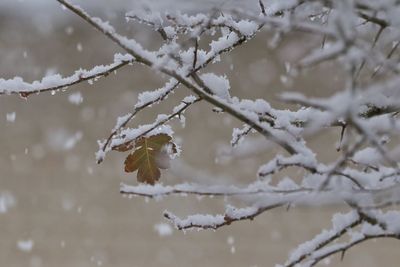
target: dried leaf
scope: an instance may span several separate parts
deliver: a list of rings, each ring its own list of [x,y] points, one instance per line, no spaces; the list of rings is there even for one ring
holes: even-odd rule
[[[153,136],[147,137],[141,137],[135,141],[135,149],[132,153],[128,155],[125,161],[125,172],[131,172],[138,171],[137,176],[138,181],[144,183],[153,184],[159,180],[161,174],[159,169],[165,169],[169,168],[170,161],[169,156],[166,152],[161,149],[165,146],[168,145],[176,146],[171,141],[172,138],[166,134],[158,134]]]
[[[113,150],[120,152],[125,152],[134,148],[134,144],[132,142],[129,142],[113,147]]]

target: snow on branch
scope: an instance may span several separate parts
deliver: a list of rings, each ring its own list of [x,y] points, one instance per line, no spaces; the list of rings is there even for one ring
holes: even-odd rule
[[[179,229],[215,229],[240,221],[252,220],[269,210],[285,206],[339,204],[347,206],[349,213],[333,215],[333,226],[296,248],[283,266],[312,266],[333,254],[346,252],[350,248],[369,239],[386,237],[399,239],[399,214],[396,210],[400,202],[400,173],[396,149],[400,130],[399,53],[398,4],[392,1],[346,0],[323,0],[307,1],[287,0],[258,2],[257,11],[239,9],[223,10],[215,9],[207,13],[184,14],[179,11],[165,14],[148,10],[137,10],[126,13],[127,20],[145,25],[160,34],[158,47],[153,50],[143,47],[134,37],[122,35],[107,22],[92,16],[81,8],[65,0],[56,0],[107,37],[129,55],[116,55],[113,63],[88,70],[80,70],[65,79],[58,75],[46,77],[39,81],[28,83],[17,77],[10,80],[0,79],[0,94],[19,94],[26,97],[30,94],[61,89],[88,80],[95,80],[133,62],[148,66],[153,73],[167,78],[163,86],[152,91],[142,91],[128,113],[118,118],[108,137],[99,142],[99,149],[96,154],[98,163],[102,162],[109,151],[130,152],[125,162],[129,170],[138,172],[139,185],[121,185],[120,191],[123,196],[138,196],[158,199],[172,195],[183,197],[191,195],[198,196],[222,197],[228,201],[233,198],[243,200],[244,207],[227,206],[221,214],[194,214],[181,218],[166,210],[163,216]],[[240,151],[248,156],[251,151],[276,151],[274,155],[254,171],[255,182],[245,185],[204,185],[187,181],[173,185],[155,183],[160,177],[160,169],[168,169],[169,159],[179,155],[170,121],[178,117],[184,125],[184,113],[190,112],[192,105],[200,101],[209,104],[211,109],[217,113],[225,113],[238,121],[243,128],[233,128],[228,154]],[[224,55],[241,46],[254,41],[255,37],[263,38],[276,49],[282,40],[306,51],[300,59],[284,63],[284,76],[295,81],[297,77],[315,79],[315,72],[310,68],[336,68],[341,70],[333,95],[320,93],[319,97],[309,96],[294,89],[280,95],[282,108],[275,108],[267,98],[251,99],[236,96],[236,84],[231,83],[229,75],[213,72],[208,66],[225,60]],[[159,114],[153,122],[137,126],[133,122],[137,115],[164,101],[178,89],[187,93],[185,98],[174,104],[169,114]],[[311,136],[322,135],[327,139],[320,143],[326,151],[325,142],[333,142],[322,133],[334,127],[339,127],[337,150],[328,151],[332,160],[321,160],[320,152],[308,144]],[[287,176],[282,176],[282,170],[287,170]],[[324,91],[323,87],[310,90]],[[279,150],[272,150],[273,143]]]
[[[277,135],[273,130],[268,127],[264,127],[250,117],[251,114],[246,113],[236,107],[235,103],[230,103],[216,95],[212,94],[212,90],[198,77],[196,73],[192,71],[192,67],[185,66],[177,70],[177,65],[168,60],[157,58],[156,53],[143,49],[141,45],[137,43],[134,39],[128,39],[116,33],[114,29],[109,24],[102,21],[98,18],[93,18],[79,7],[70,4],[66,1],[62,0],[57,0],[69,9],[84,19],[94,27],[99,30],[133,56],[137,61],[154,68],[171,77],[177,80],[191,91],[209,103],[223,110],[239,120],[253,127],[254,129],[281,146],[290,153],[295,153],[296,149],[292,144]],[[216,48],[212,46],[212,54],[211,58],[220,53],[231,50],[235,44],[239,44],[248,39],[241,39],[233,32],[226,34],[225,44],[221,49],[220,45]],[[195,83],[185,77],[189,75],[192,77]],[[169,66],[166,62],[172,63]],[[225,48],[226,45],[229,49]]]
[[[355,212],[350,212],[347,214],[335,214],[332,220],[334,223],[333,229],[328,230],[324,230],[316,236],[311,240],[304,243],[297,247],[290,255],[288,261],[283,265],[287,267],[292,267],[311,255],[315,251],[321,249],[334,240],[338,239],[351,229],[357,226],[361,223],[361,219],[359,215]]]
[[[132,112],[118,118],[117,122],[109,137],[103,142],[99,142],[100,148],[97,154],[97,162],[99,163],[103,161],[106,152],[113,148],[109,148],[110,143],[115,136],[142,110],[154,104],[158,103],[167,98],[170,93],[172,93],[179,84],[175,79],[172,79],[166,83],[163,87],[156,90],[152,92],[147,91],[139,95],[138,103],[137,101]]]
[[[281,206],[286,203],[282,203],[278,202],[276,203],[259,207],[255,207],[237,208],[230,206],[228,206],[224,214],[214,215],[205,214],[201,214],[191,215],[184,219],[181,219],[168,211],[164,211],[164,217],[171,222],[177,229],[181,230],[197,228],[202,229],[213,229],[215,230],[221,227],[232,224],[234,222],[248,220],[253,220],[257,216],[268,210],[270,210]]]
[[[165,125],[168,122],[173,119],[183,115],[184,111],[191,105],[195,103],[200,101],[202,99],[192,96],[188,96],[183,99],[179,105],[174,108],[172,113],[168,114],[159,114],[154,122],[150,124],[142,125],[136,128],[124,128],[124,129],[120,126],[117,131],[113,131],[118,134],[112,134],[110,138],[104,141],[103,142],[99,141],[99,146],[100,148],[96,154],[96,158],[98,163],[102,162],[107,152],[111,150],[124,151],[128,150],[134,147],[133,145],[134,141],[144,136],[149,135],[155,135],[161,133],[172,135],[173,132],[170,127]],[[127,118],[131,118],[130,114]]]
[[[16,77],[8,80],[0,79],[0,95],[5,94],[18,94],[23,97],[27,97],[32,94],[38,94],[42,92],[61,90],[65,90],[70,86],[86,81],[95,81],[101,77],[105,77],[123,67],[134,62],[134,58],[129,54],[125,55],[117,54],[114,57],[114,62],[108,65],[102,65],[96,66],[89,70],[79,69],[72,76],[64,77],[58,74],[44,77],[41,81],[35,81],[31,83],[25,82],[21,77]]]
[[[291,188],[283,187],[284,188],[270,186],[263,182],[256,182],[245,187],[229,186],[204,186],[197,184],[191,184],[185,183],[172,186],[165,186],[160,184],[153,186],[142,184],[136,186],[121,184],[120,192],[125,195],[143,196],[153,198],[158,198],[170,195],[186,195],[209,196],[237,196],[263,194],[288,194],[300,192],[310,192],[314,189],[301,187],[297,186],[293,183]]]

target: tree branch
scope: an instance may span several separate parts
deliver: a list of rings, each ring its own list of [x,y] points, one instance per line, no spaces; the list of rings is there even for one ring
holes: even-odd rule
[[[0,79],[0,95],[18,94],[25,98],[32,94],[38,94],[44,92],[59,90],[64,90],[68,87],[85,81],[96,80],[101,77],[105,77],[119,69],[136,61],[129,55],[122,55],[116,54],[114,60],[114,62],[108,65],[95,66],[90,70],[78,70],[72,75],[64,78],[59,75],[54,75],[43,78],[40,82],[38,81],[31,83],[25,83],[21,78],[16,78],[9,80]]]

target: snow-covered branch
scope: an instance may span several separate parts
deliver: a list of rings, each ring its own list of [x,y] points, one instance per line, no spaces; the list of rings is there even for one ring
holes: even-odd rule
[[[197,228],[200,229],[217,229],[224,226],[229,225],[237,221],[252,220],[257,216],[269,210],[282,206],[287,203],[278,202],[273,204],[257,207],[236,208],[231,206],[227,207],[227,208],[224,214],[215,215],[203,214],[191,215],[184,219],[179,218],[173,214],[167,211],[164,212],[164,217],[172,223],[177,229],[181,230]]]
[[[245,187],[229,186],[205,186],[197,184],[179,184],[172,186],[165,186],[160,184],[153,186],[142,184],[136,186],[121,184],[120,192],[125,195],[143,196],[153,198],[158,198],[170,195],[186,195],[209,196],[213,197],[216,196],[239,196],[263,194],[275,194],[280,195],[302,192],[312,192],[313,188],[295,187],[291,189],[286,189],[270,186],[262,182],[256,182]]]
[[[80,7],[65,0],[56,0],[61,4],[111,40],[128,54],[115,56],[113,63],[88,70],[78,70],[72,75],[64,78],[57,74],[32,83],[25,82],[19,77],[7,80],[0,79],[0,94],[19,94],[26,97],[30,94],[63,89],[82,82],[96,80],[134,62],[147,66],[155,74],[167,78],[161,88],[140,93],[130,112],[118,118],[108,137],[98,143],[97,162],[102,162],[109,151],[130,152],[125,161],[125,171],[138,171],[139,185],[121,185],[121,195],[146,197],[158,199],[173,195],[184,197],[191,195],[242,199],[245,207],[228,206],[221,214],[194,214],[182,219],[167,210],[163,215],[179,229],[215,229],[240,221],[252,220],[269,210],[285,206],[336,204],[344,205],[350,212],[333,216],[331,230],[325,230],[293,251],[283,266],[312,266],[333,254],[346,252],[350,248],[369,239],[387,237],[399,239],[400,229],[397,209],[400,202],[400,169],[394,147],[398,147],[400,125],[399,62],[400,31],[398,27],[399,7],[397,1],[341,0],[304,0],[258,1],[257,10],[212,10],[208,13],[184,14],[179,12],[163,14],[149,10],[136,10],[125,14],[129,21],[141,24],[160,34],[159,43],[154,50],[142,46],[135,38],[122,35],[107,22],[92,16]],[[169,168],[169,160],[179,155],[170,121],[178,117],[185,124],[185,113],[190,112],[193,104],[201,101],[208,104],[215,114],[225,113],[239,121],[243,128],[233,128],[228,154],[234,151],[262,151],[269,149],[276,152],[254,171],[254,182],[245,186],[236,184],[220,185],[207,185],[186,181],[173,185],[157,183],[162,169]],[[239,47],[253,41],[257,38],[266,38],[271,47],[279,47],[280,41],[293,42],[303,55],[293,62],[285,62],[283,78],[295,81],[299,77],[314,79],[315,75],[311,68],[327,67],[341,69],[333,94],[320,93],[318,98],[293,89],[280,95],[282,108],[275,108],[269,98],[250,99],[237,97],[235,87],[241,85],[231,83],[228,75],[213,72],[209,66],[224,60],[224,55]],[[188,96],[173,105],[169,114],[159,114],[153,122],[137,126],[133,122],[137,115],[164,101],[176,90],[182,90]],[[326,151],[332,156],[330,160],[322,159],[319,150],[309,145],[310,136],[315,136],[335,127],[341,129],[336,150]],[[328,149],[324,142],[333,142],[327,137],[321,144],[324,150]],[[270,149],[275,144],[280,150]],[[283,169],[289,174],[282,177]],[[312,88],[314,92],[325,88]],[[342,242],[348,234],[350,240]]]
[[[25,82],[21,77],[15,77],[12,79],[4,80],[6,79],[0,79],[0,95],[5,94],[18,94],[25,98],[32,94],[37,94],[50,91],[65,90],[70,86],[86,81],[97,81],[100,77],[105,77],[123,67],[134,62],[134,58],[129,54],[125,55],[117,54],[114,57],[114,62],[108,65],[102,65],[96,66],[89,70],[79,69],[72,76],[64,77],[58,74],[44,77],[41,81],[35,81],[31,83]]]

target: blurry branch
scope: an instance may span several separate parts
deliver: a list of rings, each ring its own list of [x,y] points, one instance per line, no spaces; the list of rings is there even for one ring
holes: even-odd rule
[[[280,96],[279,100],[285,103],[300,105],[302,107],[309,107],[321,111],[325,111],[332,112],[334,109],[326,99],[313,98],[297,93],[285,93]],[[386,114],[395,113],[400,111],[400,105],[396,103],[391,103],[384,106],[379,106],[366,102],[362,106],[360,103],[360,110],[357,115],[362,119],[367,119],[378,116]],[[307,121],[306,121],[297,120],[292,123],[295,125],[299,125],[304,128]],[[345,122],[337,121],[329,126],[343,126]]]
[[[382,19],[379,18],[375,16],[371,16],[361,11],[359,11],[358,14],[361,18],[365,19],[365,21],[370,22],[379,26],[380,26],[381,29],[383,29],[390,26],[390,25],[386,20]]]
[[[145,197],[155,198],[164,197],[170,195],[185,195],[208,196],[213,197],[224,196],[237,196],[267,194],[275,194],[279,195],[290,194],[302,192],[311,192],[315,189],[302,187],[290,189],[281,189],[274,187],[263,185],[259,182],[246,186],[248,187],[241,188],[234,186],[204,186],[196,184],[180,184],[172,186],[155,185],[157,186],[143,185],[133,186],[122,184],[120,188],[120,193],[124,195],[144,196]]]
[[[347,250],[348,250],[354,246],[366,241],[374,239],[383,238],[389,238],[400,239],[400,235],[398,233],[394,233],[389,231],[384,231],[386,232],[380,233],[362,234],[360,237],[345,243],[337,243],[320,250],[316,250],[311,256],[311,259],[305,263],[305,266],[314,266],[322,260],[332,255],[337,253],[341,253],[341,258],[343,258]]]
[[[161,38],[165,41],[170,41],[172,40],[171,35],[170,37],[162,26],[161,23],[155,20],[152,20],[144,18],[139,16],[139,14],[127,14],[125,17],[128,19],[132,19],[144,24],[148,25],[151,27],[160,34]]]
[[[351,212],[347,214],[336,214],[333,219],[334,222],[340,219],[344,219],[347,223],[341,223],[339,227],[335,227],[329,230],[325,230],[318,235],[313,239],[299,246],[296,250],[291,253],[290,260],[283,265],[286,267],[293,267],[302,262],[302,266],[313,266],[322,260],[336,253],[341,253],[341,259],[343,259],[345,252],[352,247],[362,242],[372,239],[387,237],[399,239],[400,237],[399,233],[396,233],[379,224],[379,215],[375,218],[369,217],[373,215],[362,212],[355,213]],[[335,241],[346,234],[349,234],[351,238],[350,241],[339,243]],[[358,226],[360,226],[359,230],[354,229]]]
[[[344,235],[353,228],[361,224],[363,219],[357,214],[348,214],[349,218],[351,215],[351,217],[346,223],[335,229],[328,230],[328,231],[324,230],[321,234],[318,235],[313,239],[304,243],[308,245],[306,249],[302,246],[301,246],[291,253],[290,260],[283,265],[286,267],[293,267],[312,255],[313,252],[321,249],[332,242],[338,239]]]
[[[344,158],[337,162],[334,166],[330,167],[319,165],[318,167],[304,164],[302,160],[297,161],[289,158],[286,159],[280,156],[278,156],[272,160],[268,164],[268,169],[261,167],[258,173],[258,176],[265,177],[276,173],[284,169],[291,167],[296,167],[301,168],[313,174],[317,174],[326,177],[318,190],[323,190],[329,184],[330,178],[333,175],[346,178],[350,181],[360,189],[364,189],[363,185],[356,178],[349,174],[345,172],[339,170],[339,168],[346,162],[347,158],[351,156],[350,152]],[[353,148],[352,153],[356,152]]]
[[[329,184],[333,175],[338,172],[339,169],[343,168],[344,164],[345,165],[349,158],[353,156],[361,147],[364,143],[366,138],[365,137],[361,137],[361,138],[352,144],[352,146],[346,149],[343,154],[330,168],[324,175],[324,179],[319,188],[319,190],[322,190],[326,188]],[[359,187],[364,188],[357,181],[357,180],[351,177],[350,176],[351,181],[355,182]]]
[[[400,45],[400,41],[396,41],[392,47],[392,48],[386,57],[387,60],[391,58],[399,46]],[[382,66],[380,64],[374,71],[371,76],[371,79],[373,79],[379,72]]]

